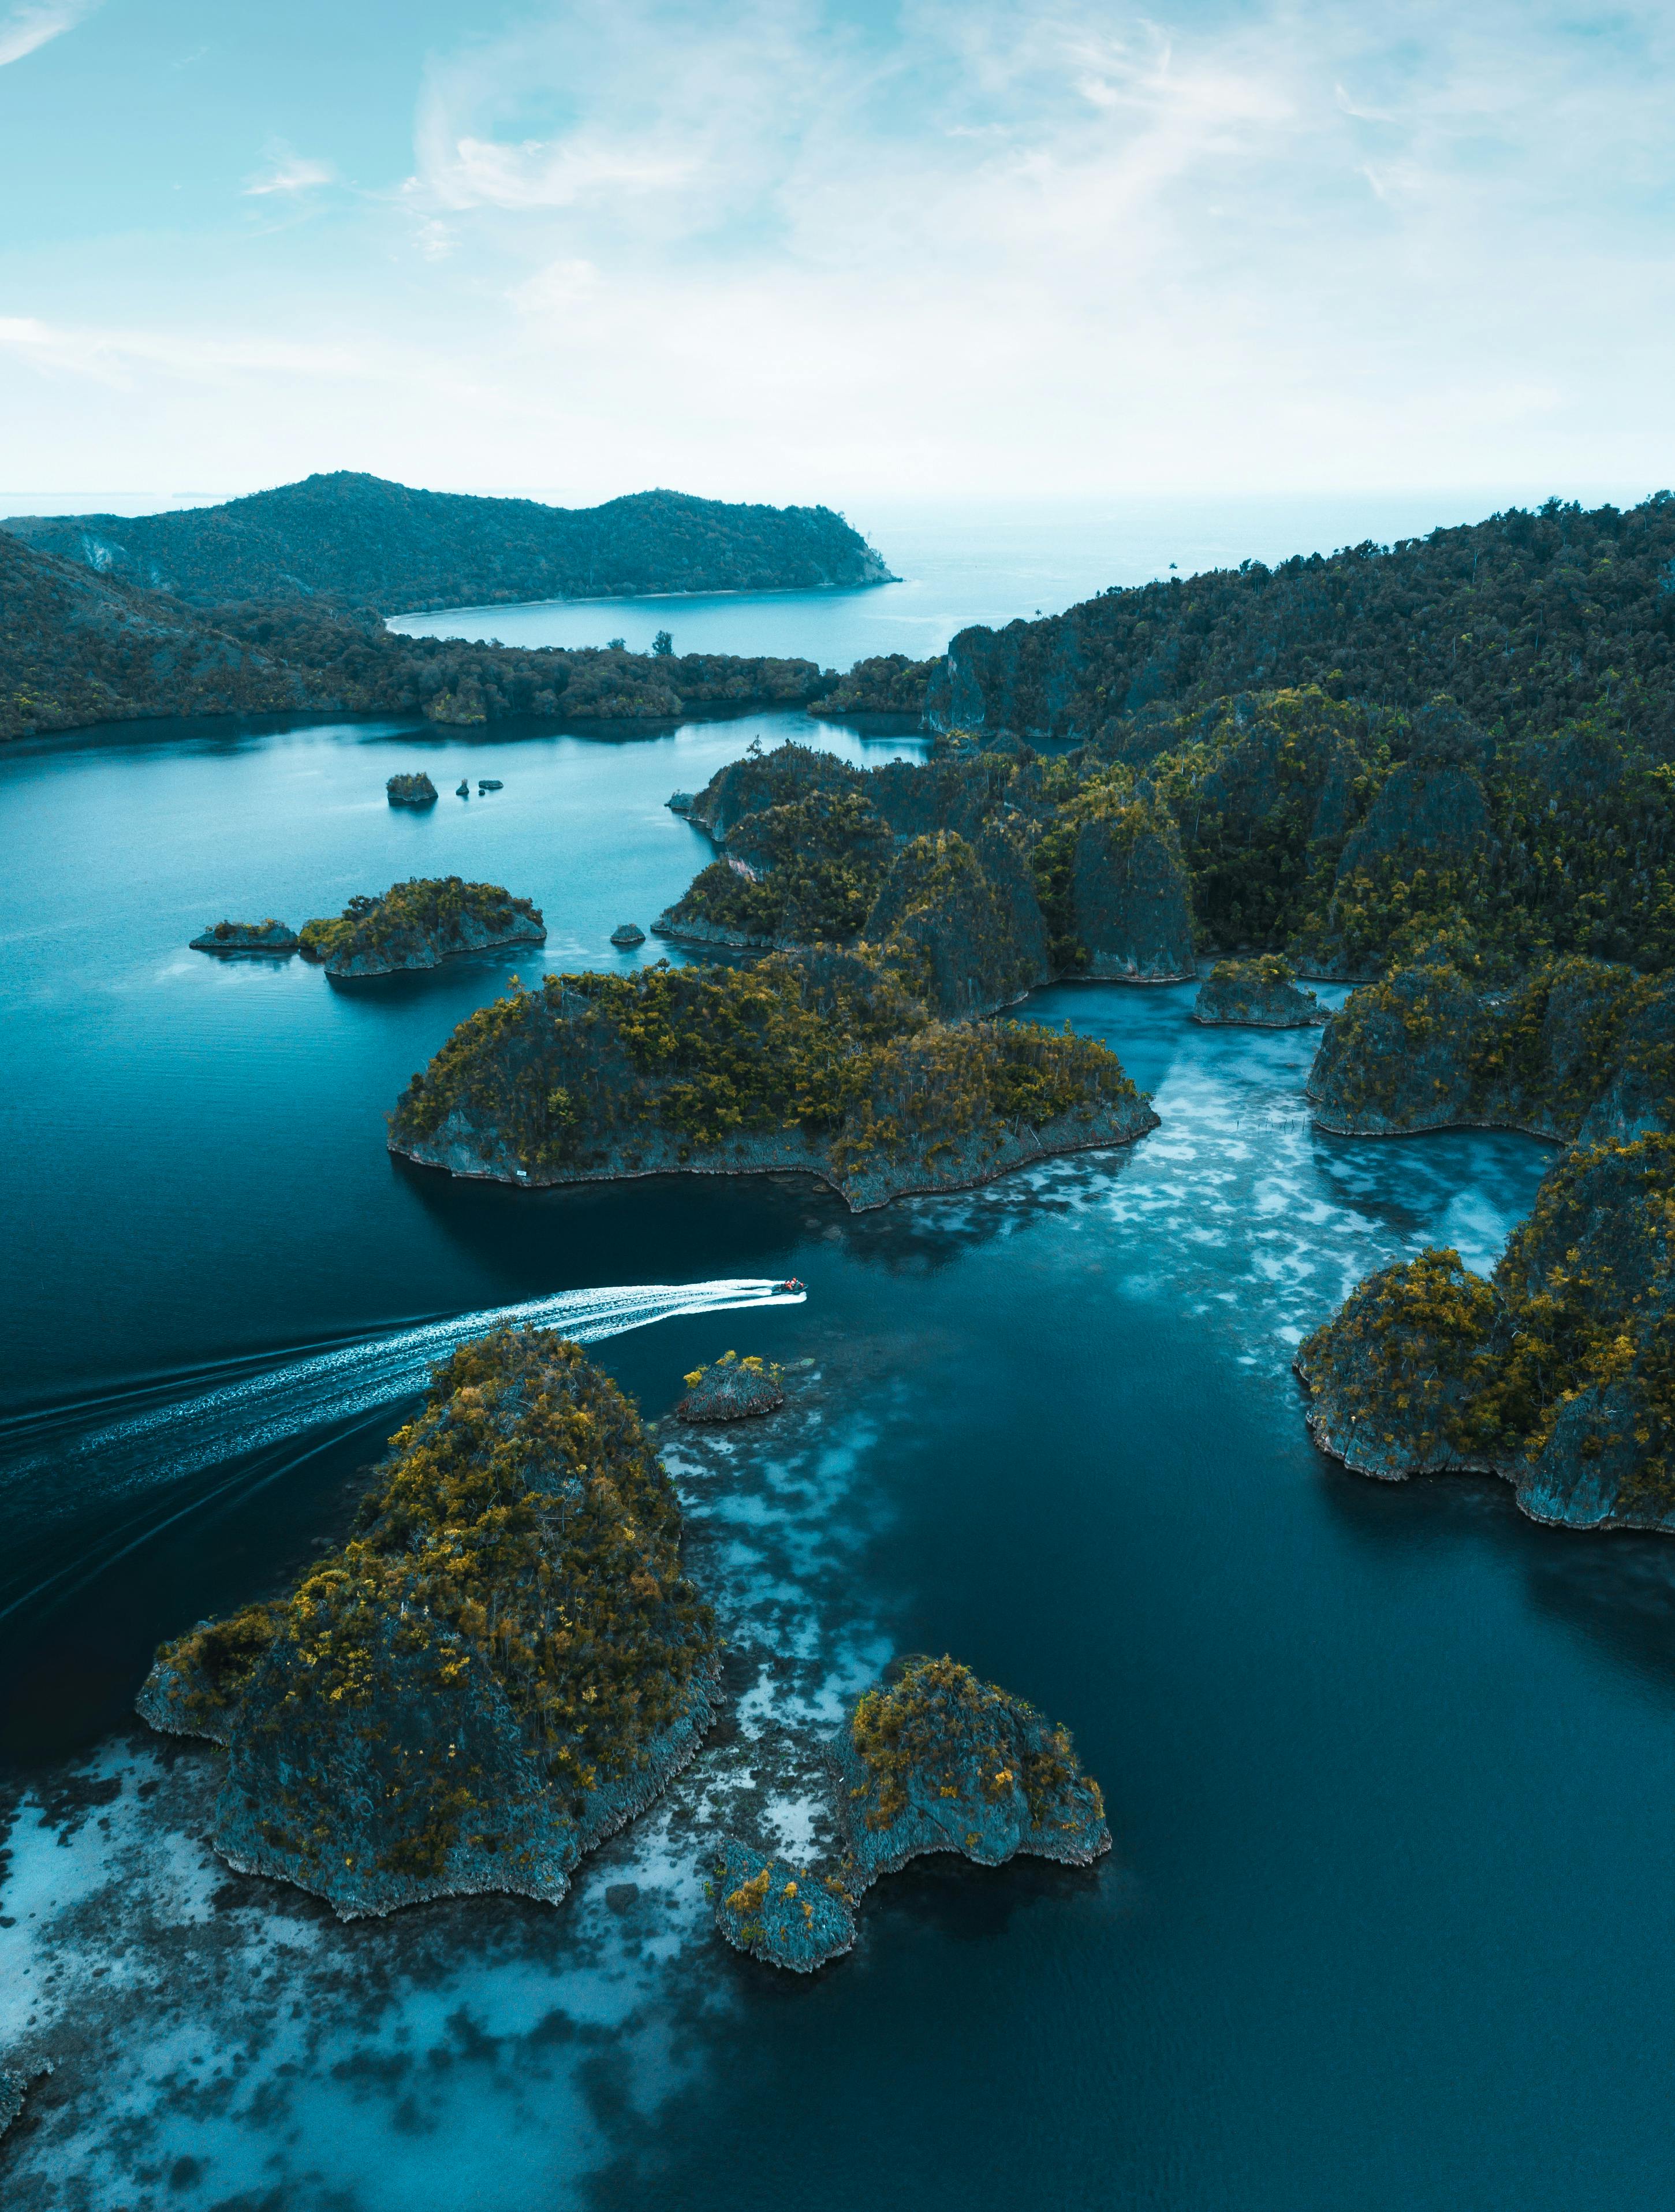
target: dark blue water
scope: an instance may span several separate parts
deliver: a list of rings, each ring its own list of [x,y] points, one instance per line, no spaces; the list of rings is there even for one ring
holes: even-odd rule
[[[553,963],[598,963],[616,920],[648,920],[704,855],[659,800],[770,726],[753,720],[623,744],[568,738],[424,750],[362,728],[214,737],[134,733],[0,759],[7,1077],[3,1139],[10,1615],[0,1624],[1,1741],[26,1784],[0,1903],[0,2043],[59,2061],[33,2124],[0,2153],[7,2204],[737,2208],[1130,2204],[1162,2212],[1664,2206],[1675,2181],[1661,2051],[1675,1991],[1666,1827],[1675,1784],[1675,1645],[1665,1547],[1536,1530],[1492,1483],[1368,1484],[1312,1451],[1288,1364],[1295,1342],[1370,1265],[1437,1237],[1486,1266],[1528,1202],[1548,1154],[1532,1140],[1476,1133],[1378,1145],[1319,1137],[1300,1103],[1313,1038],[1197,1030],[1187,991],[1060,988],[1035,1011],[1109,1038],[1164,1118],[1142,1146],[861,1217],[795,1179],[652,1183],[532,1197],[414,1174],[382,1152],[380,1117],[409,1072],[504,978],[504,963],[342,990],[296,963],[219,965],[182,945],[223,911],[301,918],[411,869],[489,874],[546,906]],[[784,1723],[820,1720],[893,1649],[950,1650],[1069,1721],[1111,1804],[1117,1849],[1095,1870],[925,1864],[872,1893],[856,1954],[807,1984],[737,1960],[707,1931],[694,1848],[733,1785],[720,1752],[594,1863],[560,1910],[482,1899],[343,1929],[294,1893],[229,1878],[202,1846],[215,1760],[129,1737],[121,1717],[155,1638],[268,1587],[333,1528],[391,1418],[376,1407],[311,1430],[298,1362],[323,1344],[585,1287],[779,1277],[805,1279],[808,1304],[671,1317],[598,1341],[595,1354],[658,1416],[693,1362],[728,1346],[810,1361],[774,1431],[711,1449],[672,1446],[693,1563],[726,1620],[743,1756]],[[222,1462],[107,1443],[77,1459],[85,1430],[288,1363],[295,1435],[255,1444],[229,1414]],[[504,793],[415,819],[384,808],[383,776],[407,763],[504,776]]]

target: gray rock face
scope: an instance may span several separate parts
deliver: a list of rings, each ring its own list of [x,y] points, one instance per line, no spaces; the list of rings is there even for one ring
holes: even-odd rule
[[[632,947],[646,941],[646,933],[634,923],[624,921],[611,933],[610,942],[614,945],[621,947]]]
[[[1280,1028],[1321,1025],[1330,1018],[1312,992],[1299,988],[1289,963],[1271,957],[1249,961],[1218,963],[1200,988],[1192,1018],[1201,1024]]]
[[[1189,879],[1174,839],[1160,822],[1132,827],[1096,819],[1084,823],[1077,837],[1072,867],[1074,910],[1077,931],[1089,954],[1086,974],[1103,979],[1152,984],[1190,980],[1196,973]]]
[[[914,839],[899,854],[867,919],[865,935],[871,943],[885,947],[907,987],[928,1009],[944,1018],[959,1020],[987,1014],[1014,1003],[1051,977],[1047,934],[1023,853],[998,824],[981,832],[975,845],[950,831]]]
[[[388,778],[386,784],[386,795],[391,806],[427,807],[435,803],[438,797],[436,787],[427,772],[414,774],[398,774]]]
[[[850,1899],[810,1871],[779,1856],[767,1856],[736,1838],[726,1838],[707,1867],[717,1929],[733,1947],[762,1961],[796,1972],[810,1972],[853,1948],[857,1926]]]
[[[191,948],[222,953],[248,951],[285,953],[295,951],[299,946],[299,936],[282,922],[270,918],[259,922],[234,922],[227,920],[208,928],[190,941]]]
[[[1675,1126],[1675,985],[1613,964],[1573,957],[1545,963],[1506,989],[1488,989],[1438,946],[1385,978],[1355,991],[1326,1030],[1306,1085],[1320,1126],[1343,1133],[1399,1133],[1457,1126],[1509,1126],[1559,1141],[1623,1142]]]
[[[1494,1474],[1512,1484],[1520,1509],[1536,1521],[1573,1528],[1617,1527],[1675,1532],[1675,1423],[1671,1414],[1666,1346],[1675,1322],[1675,1273],[1666,1224],[1675,1206],[1675,1139],[1654,1134],[1626,1146],[1579,1147],[1560,1157],[1544,1181],[1534,1208],[1487,1280],[1466,1270],[1454,1251],[1432,1249],[1371,1275],[1301,1348],[1296,1365],[1312,1397],[1308,1418],[1316,1442],[1355,1471],[1387,1480],[1460,1471]]]
[[[840,1810],[853,1869],[852,1895],[924,1854],[952,1850],[981,1865],[996,1866],[1021,1853],[1085,1865],[1111,1848],[1099,1787],[1081,1772],[1069,1735],[1023,1701],[979,1680],[964,1667],[945,1658],[909,1662],[895,1684],[860,1698],[831,1745]]]
[[[786,1402],[779,1368],[752,1357],[741,1360],[731,1351],[710,1366],[700,1370],[676,1409],[677,1417],[686,1422],[702,1423],[732,1421],[774,1411]]]

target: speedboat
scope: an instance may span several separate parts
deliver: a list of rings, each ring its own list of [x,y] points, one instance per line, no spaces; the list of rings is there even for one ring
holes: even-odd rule
[[[780,1294],[792,1294],[806,1295],[806,1285],[797,1279],[792,1278],[780,1282],[776,1286],[776,1293]]]

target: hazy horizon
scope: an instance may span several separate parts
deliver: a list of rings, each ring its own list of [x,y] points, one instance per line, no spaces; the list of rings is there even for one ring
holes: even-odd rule
[[[186,0],[0,0],[0,179],[10,218],[0,258],[0,401],[30,483],[95,486],[155,479],[242,491],[342,466],[437,487],[556,485],[577,505],[650,483],[773,502],[1307,493],[1352,487],[1659,485],[1672,475],[1666,411],[1675,17],[1645,4],[1587,18],[1557,6],[1405,0],[1375,13],[1340,0],[1183,0],[1164,10],[1040,0],[745,0],[723,17],[653,0],[491,6],[468,17],[444,0],[233,13]]]

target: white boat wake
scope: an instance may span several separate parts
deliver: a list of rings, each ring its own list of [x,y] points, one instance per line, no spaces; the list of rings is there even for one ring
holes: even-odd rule
[[[764,1279],[727,1279],[683,1285],[629,1285],[573,1291],[517,1304],[470,1312],[333,1349],[85,1431],[54,1450],[14,1462],[6,1471],[7,1486],[51,1473],[58,1493],[78,1504],[173,1483],[297,1437],[301,1431],[352,1420],[422,1391],[434,1366],[460,1346],[501,1324],[544,1328],[581,1343],[596,1341],[667,1319],[725,1310],[802,1304],[806,1294]]]

